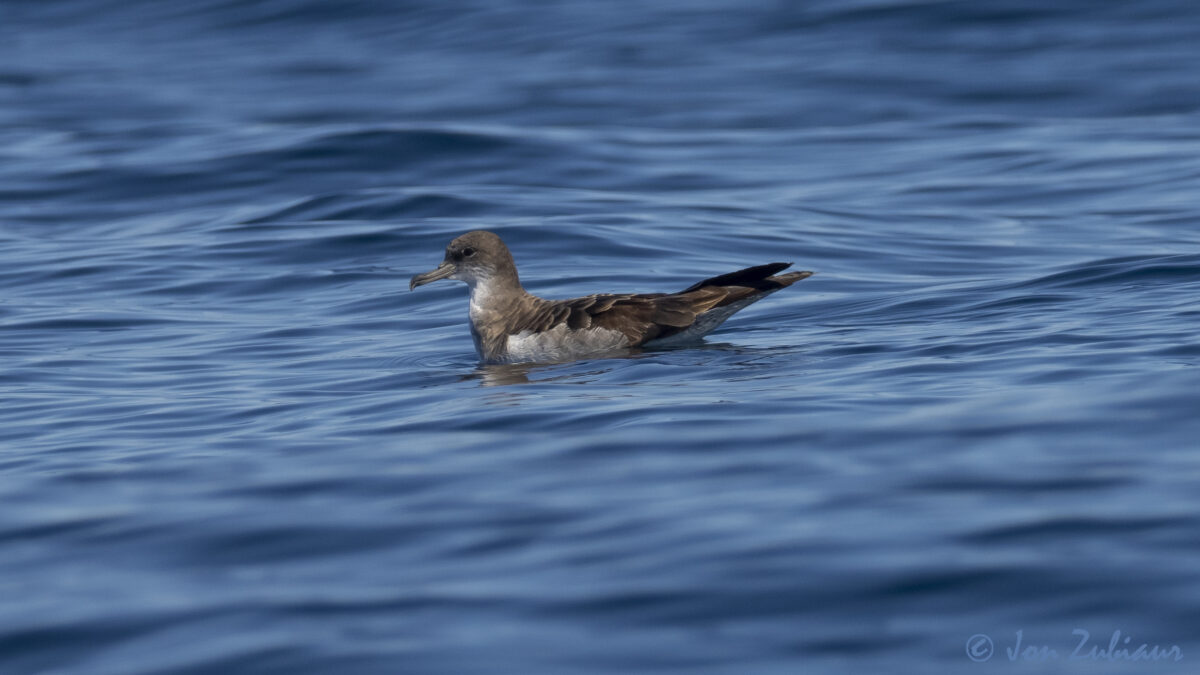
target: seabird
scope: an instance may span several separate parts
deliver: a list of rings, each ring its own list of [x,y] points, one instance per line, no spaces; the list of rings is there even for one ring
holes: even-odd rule
[[[444,278],[467,282],[470,290],[469,315],[471,333],[479,356],[486,363],[553,362],[606,355],[641,346],[672,346],[696,342],[723,323],[731,315],[770,294],[814,274],[810,270],[778,274],[792,263],[769,263],[709,278],[676,293],[627,294],[599,294],[564,300],[546,300],[530,294],[521,285],[513,257],[499,236],[489,231],[469,231],[448,244],[443,262],[436,269],[412,277],[409,290]]]

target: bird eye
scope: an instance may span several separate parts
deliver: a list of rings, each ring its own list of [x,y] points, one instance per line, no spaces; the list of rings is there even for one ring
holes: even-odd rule
[[[473,248],[467,247],[462,250],[462,256],[468,258],[474,256],[476,252]]]

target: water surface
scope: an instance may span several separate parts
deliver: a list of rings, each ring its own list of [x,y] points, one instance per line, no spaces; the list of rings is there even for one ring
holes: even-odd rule
[[[531,673],[1192,672],[1200,655],[1200,519],[1197,514],[1200,361],[1200,90],[1194,85],[1200,26],[1194,6],[1177,0],[1117,4],[1004,2],[548,3],[89,2],[65,0],[0,6],[0,440],[0,670],[6,673]],[[818,274],[734,317],[701,346],[547,366],[479,366],[465,325],[466,287],[443,282],[408,293],[408,277],[434,267],[451,237],[481,227],[506,238],[529,290],[554,299],[601,291],[670,291],[742,266],[783,259]],[[1078,628],[1103,648],[1111,637],[1181,649],[1180,662],[1069,661]],[[1059,658],[1009,663],[1017,633]],[[988,664],[972,663],[965,648],[976,633],[995,641]]]

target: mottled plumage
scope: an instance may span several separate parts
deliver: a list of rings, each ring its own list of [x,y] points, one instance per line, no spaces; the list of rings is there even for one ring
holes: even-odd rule
[[[756,301],[813,274],[807,271],[778,274],[791,263],[769,263],[706,279],[676,293],[628,294],[599,294],[565,300],[546,300],[527,293],[522,287],[511,255],[497,234],[475,230],[457,238],[448,245],[443,263],[435,270],[413,277],[409,289],[441,279],[455,279],[467,282],[471,293],[469,314],[472,334],[480,356],[485,362],[556,361],[608,354],[624,349],[646,345],[679,344],[701,339],[734,313]]]

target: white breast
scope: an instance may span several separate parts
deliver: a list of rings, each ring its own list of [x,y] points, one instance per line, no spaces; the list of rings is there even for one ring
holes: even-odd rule
[[[484,314],[494,292],[491,282],[491,277],[484,277],[476,279],[472,279],[468,281],[470,293],[469,300],[469,316],[473,322],[479,320]]]
[[[504,360],[512,362],[521,361],[561,361],[608,354],[627,348],[629,344],[628,338],[622,332],[598,328],[579,330],[570,330],[565,324],[561,324],[545,332],[534,333],[527,331],[508,336],[507,347]]]

